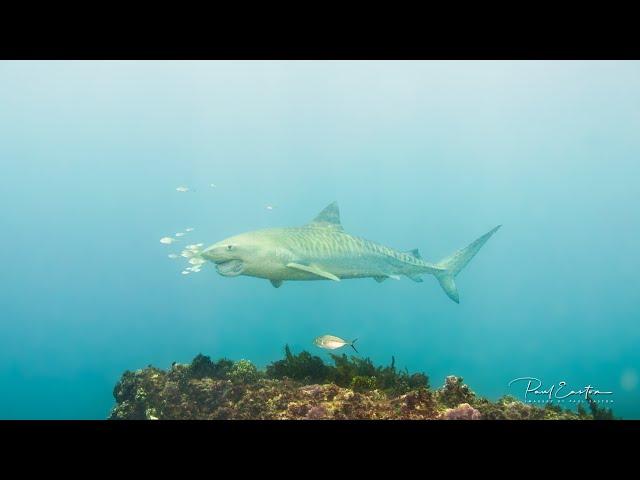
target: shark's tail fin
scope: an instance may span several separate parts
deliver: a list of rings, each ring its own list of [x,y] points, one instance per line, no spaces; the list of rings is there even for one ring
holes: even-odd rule
[[[459,297],[454,278],[469,262],[486,242],[502,225],[498,226],[477,239],[465,248],[459,250],[437,263],[436,266],[445,269],[445,271],[434,273],[445,293],[455,302],[459,304]]]
[[[359,353],[355,347],[354,344],[357,340],[357,338],[352,341],[351,341],[349,345],[353,348],[356,353]]]

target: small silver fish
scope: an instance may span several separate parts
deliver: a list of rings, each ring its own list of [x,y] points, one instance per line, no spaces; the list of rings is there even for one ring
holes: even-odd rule
[[[170,254],[168,254],[168,258],[172,259],[176,259],[180,257],[177,254],[173,253]]]
[[[183,232],[179,232],[174,235],[177,237],[181,237],[185,235],[185,233]]]
[[[165,244],[170,244],[176,241],[177,240],[171,237],[164,237],[160,239],[160,243]]]
[[[181,256],[188,259],[198,256],[200,252],[200,248],[196,246],[189,246],[181,252]]]
[[[189,191],[189,187],[184,186],[180,186],[176,188],[176,191],[181,192],[187,192]]]
[[[194,231],[194,228],[192,227],[188,227],[190,228],[186,228],[185,231],[186,232],[190,232]]]
[[[346,346],[351,346],[357,354],[358,352],[353,344],[358,340],[356,339],[350,342],[338,337],[330,335],[323,335],[314,339],[314,344],[321,348],[332,350]]]

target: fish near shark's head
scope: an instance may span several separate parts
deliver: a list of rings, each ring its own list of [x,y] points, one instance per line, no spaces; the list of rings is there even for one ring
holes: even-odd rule
[[[219,273],[224,276],[237,276],[243,274],[249,274],[255,269],[256,265],[262,263],[265,252],[265,247],[264,242],[260,235],[255,232],[251,232],[231,237],[216,243],[205,249],[199,256],[216,264],[216,268]]]

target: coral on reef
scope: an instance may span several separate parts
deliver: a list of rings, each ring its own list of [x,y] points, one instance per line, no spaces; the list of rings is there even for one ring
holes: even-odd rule
[[[464,383],[462,377],[448,376],[440,389],[430,390],[428,377],[423,373],[409,373],[406,369],[397,371],[394,357],[388,366],[375,366],[370,359],[332,355],[333,365],[327,365],[320,358],[304,351],[294,355],[287,345],[284,358],[272,363],[263,371],[247,360],[232,361],[224,358],[214,362],[207,356],[199,355],[189,364],[174,364],[166,371],[150,366],[142,370],[124,372],[113,392],[116,401],[110,419],[288,419],[313,420],[336,419],[412,419],[419,420],[541,419],[613,419],[611,410],[598,407],[595,401],[589,401],[590,414],[580,405],[577,413],[549,404],[539,408],[507,396],[493,402],[478,396]]]
[[[449,407],[454,407],[463,403],[473,403],[475,399],[475,394],[468,386],[463,383],[463,377],[449,376],[446,377],[444,386],[438,390],[438,398],[440,402]]]
[[[255,366],[250,361],[242,359],[234,364],[227,373],[227,377],[234,382],[239,383],[250,384],[256,382],[260,378],[260,374]]]
[[[481,399],[474,404],[474,407],[480,411],[483,419],[492,420],[560,420],[593,419],[588,415],[580,416],[580,405],[578,408],[578,413],[563,409],[558,405],[548,403],[541,407],[537,407],[530,404],[523,403],[511,396],[503,396],[495,402],[491,402],[485,399]]]
[[[458,406],[454,408],[450,408],[441,414],[439,418],[449,420],[479,420],[482,416],[480,412],[467,403],[463,403]]]

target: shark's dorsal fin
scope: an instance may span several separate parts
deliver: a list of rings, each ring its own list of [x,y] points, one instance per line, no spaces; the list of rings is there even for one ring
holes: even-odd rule
[[[340,217],[338,203],[334,201],[329,205],[322,210],[313,220],[308,226],[330,228],[342,230],[343,228],[340,222]]]
[[[419,259],[421,259],[422,258],[418,249],[416,248],[405,252]]]

